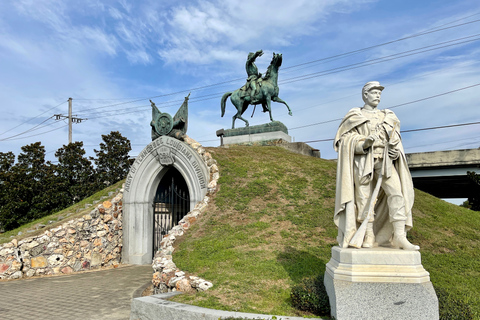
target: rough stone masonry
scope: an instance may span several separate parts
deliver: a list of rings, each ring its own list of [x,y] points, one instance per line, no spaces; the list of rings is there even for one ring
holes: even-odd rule
[[[42,234],[26,238],[19,241],[15,239],[8,243],[0,245],[0,279],[15,279],[42,275],[63,274],[111,266],[115,267],[120,265],[122,245],[122,207],[123,189],[110,201],[104,201],[89,213],[79,218],[73,219],[64,223],[60,226],[46,231]]]

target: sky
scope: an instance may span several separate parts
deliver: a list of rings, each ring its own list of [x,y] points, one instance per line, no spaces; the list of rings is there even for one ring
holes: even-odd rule
[[[248,1],[203,0],[199,1],[128,1],[18,0],[0,2],[0,152],[12,151],[17,157],[23,146],[39,141],[46,147],[46,160],[55,161],[55,150],[68,143],[68,127],[63,116],[57,121],[54,114],[68,115],[68,99],[72,98],[73,115],[85,121],[73,124],[73,141],[83,141],[87,155],[93,156],[104,134],[117,130],[132,142],[131,156],[136,156],[151,140],[151,98],[162,112],[174,115],[190,91],[188,135],[206,146],[219,146],[216,130],[229,128],[236,110],[228,100],[224,118],[219,111],[222,94],[240,88],[246,81],[245,63],[248,53],[261,49],[266,53],[256,60],[259,71],[265,73],[274,52],[283,54],[283,63],[279,72],[279,96],[289,104],[294,114],[290,117],[284,104],[272,103],[273,119],[285,123],[294,142],[303,141],[320,150],[322,158],[336,159],[332,141],[341,119],[350,108],[363,106],[360,90],[366,82],[376,80],[385,86],[379,108],[392,108],[401,121],[401,131],[463,124],[455,127],[402,133],[406,153],[475,148],[480,147],[480,124],[462,125],[480,121],[480,5],[478,0],[396,0]],[[269,116],[258,107],[252,119],[252,106],[244,114],[252,126],[269,122]],[[237,119],[236,128],[245,125]]]

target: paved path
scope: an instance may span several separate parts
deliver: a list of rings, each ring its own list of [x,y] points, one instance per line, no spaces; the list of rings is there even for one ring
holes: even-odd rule
[[[153,271],[151,266],[138,266],[128,265],[119,268],[59,276],[34,278],[0,282],[0,319],[17,320],[39,319],[54,320],[83,319],[87,320],[114,319],[129,319],[132,296],[141,294],[141,289],[151,281]]]

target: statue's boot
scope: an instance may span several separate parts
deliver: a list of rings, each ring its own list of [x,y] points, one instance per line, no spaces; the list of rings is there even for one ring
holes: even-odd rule
[[[394,234],[392,242],[393,247],[402,249],[407,250],[419,250],[420,248],[419,246],[411,244],[406,237],[405,226],[405,221],[396,221],[392,222],[394,230]]]
[[[373,222],[368,222],[367,225],[364,241],[362,245],[363,248],[370,248],[374,247],[375,243],[375,236],[373,230]]]

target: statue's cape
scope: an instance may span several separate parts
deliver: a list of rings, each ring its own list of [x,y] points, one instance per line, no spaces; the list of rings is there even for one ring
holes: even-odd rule
[[[353,108],[346,115],[340,124],[334,140],[334,148],[338,153],[335,207],[334,221],[338,228],[339,232],[337,239],[341,247],[346,247],[358,228],[356,206],[355,207],[354,175],[361,175],[361,179],[373,179],[373,167],[374,159],[371,147],[366,154],[355,155],[355,147],[364,140],[370,133],[367,124],[368,120],[361,112],[361,108]],[[390,142],[396,145],[401,154],[396,161],[385,161],[388,165],[384,170],[386,176],[390,176],[393,164],[400,177],[402,192],[405,199],[405,206],[407,217],[406,225],[409,230],[412,226],[412,218],[411,211],[414,200],[414,193],[412,179],[408,167],[400,135],[400,122],[392,110],[384,109],[385,116],[383,125],[387,133],[391,138]],[[375,214],[374,229],[377,242],[382,243],[389,241],[393,231],[393,227],[389,221],[388,208],[385,194],[381,190],[375,208]]]

